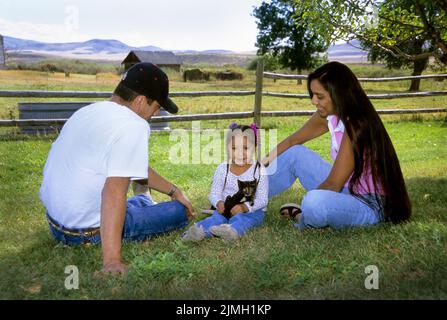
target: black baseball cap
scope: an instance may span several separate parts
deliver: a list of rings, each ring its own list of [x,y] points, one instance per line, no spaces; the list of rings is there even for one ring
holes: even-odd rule
[[[153,64],[144,62],[145,63],[138,63],[134,65],[125,72],[121,81],[123,85],[139,94],[146,96],[146,97],[156,101],[167,111],[174,114],[178,112],[178,106],[168,97],[169,91],[169,81],[167,76],[160,68]]]

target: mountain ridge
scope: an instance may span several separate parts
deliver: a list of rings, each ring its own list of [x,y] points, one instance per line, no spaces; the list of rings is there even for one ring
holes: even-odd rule
[[[242,55],[256,55],[256,51],[246,52],[238,52],[222,49],[194,50],[190,49],[182,50],[166,50],[160,47],[152,45],[141,46],[141,47],[130,46],[121,41],[113,39],[92,39],[81,42],[53,43],[49,43],[26,39],[21,39],[4,35],[4,46],[6,51],[22,54],[35,54],[49,56],[71,58],[97,59],[112,60],[116,61],[121,60],[132,50],[161,51],[171,51],[179,55],[189,56],[187,55],[205,56],[214,55],[219,56]],[[328,51],[329,59],[345,62],[367,62],[367,52],[358,48],[360,42],[354,41],[355,47],[347,43],[336,44],[329,47]]]

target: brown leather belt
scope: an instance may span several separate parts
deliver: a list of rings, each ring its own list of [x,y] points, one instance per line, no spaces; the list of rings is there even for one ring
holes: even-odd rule
[[[46,215],[48,221],[50,225],[59,231],[67,235],[72,236],[81,236],[92,237],[97,235],[100,234],[100,228],[98,227],[94,228],[74,229],[67,228],[61,225],[56,221],[50,217],[48,213]]]

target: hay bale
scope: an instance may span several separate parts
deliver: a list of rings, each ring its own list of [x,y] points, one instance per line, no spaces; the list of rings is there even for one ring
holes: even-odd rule
[[[209,72],[204,72],[199,69],[188,69],[190,70],[185,70],[183,74],[183,78],[184,82],[191,81],[208,81],[210,76]]]
[[[231,71],[224,71],[222,72],[216,72],[215,77],[219,80],[242,80],[243,78],[243,77],[242,73]]]

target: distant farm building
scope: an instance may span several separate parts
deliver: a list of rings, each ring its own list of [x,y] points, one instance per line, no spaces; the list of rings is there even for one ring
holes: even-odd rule
[[[165,68],[169,68],[174,70],[180,72],[181,62],[180,58],[172,52],[168,51],[144,51],[134,50],[129,52],[125,59],[121,63],[125,71],[135,64],[141,62],[149,62],[154,64],[163,69]]]
[[[0,69],[4,68],[5,66],[5,55],[4,44],[3,37],[4,36],[0,35]]]

